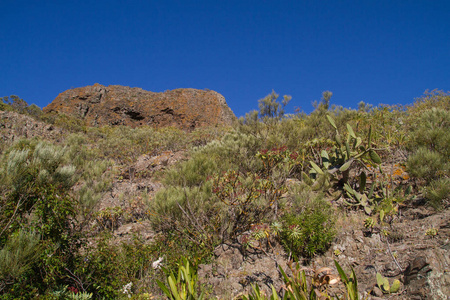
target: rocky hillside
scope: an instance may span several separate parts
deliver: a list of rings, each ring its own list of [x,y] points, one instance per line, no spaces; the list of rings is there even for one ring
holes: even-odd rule
[[[133,127],[145,125],[156,127],[174,126],[182,129],[189,130],[199,127],[222,125],[231,125],[236,117],[228,106],[223,96],[215,91],[190,89],[177,89],[160,93],[146,91],[140,88],[133,88],[116,85],[107,87],[99,84],[71,89],[62,93],[50,104],[44,108],[44,112],[56,112],[78,117],[86,121],[86,125],[92,126],[113,125],[125,125]]]
[[[10,111],[0,111],[0,140],[4,145],[21,139],[34,138],[39,137],[48,140],[54,140],[58,141],[62,136],[66,134],[63,129],[56,127],[55,126],[35,119],[29,116]]]
[[[207,126],[200,122],[188,123],[188,113],[179,119],[181,102],[189,109],[189,118],[195,118],[194,113],[216,107],[214,117],[197,116],[209,124],[224,124],[234,118],[224,102],[213,100],[202,110],[187,100],[219,95],[209,91],[179,90],[158,94],[133,88],[94,86],[64,92],[46,110],[48,115],[28,108],[16,98],[0,107],[0,299],[53,299],[57,297],[93,299],[171,299],[169,288],[181,292],[187,277],[195,295],[203,293],[203,299],[294,299],[291,290],[302,289],[308,299],[331,299],[334,295],[340,299],[447,299],[450,292],[450,160],[450,94],[441,92],[428,93],[408,107],[377,107],[358,111],[340,108],[331,110],[323,102],[309,115],[301,113],[288,117],[266,116],[264,106],[280,107],[275,92],[265,98],[257,119],[235,122],[232,127]],[[184,100],[160,107],[160,123],[150,122],[151,113],[142,108],[154,97],[159,104],[177,92]],[[165,270],[178,274],[188,268],[191,275],[169,279]],[[127,124],[132,126],[85,127],[97,124]],[[164,107],[173,109],[173,119],[161,113]],[[267,296],[249,295],[255,287]],[[133,100],[134,93],[146,101]],[[153,128],[172,124],[179,127]]]

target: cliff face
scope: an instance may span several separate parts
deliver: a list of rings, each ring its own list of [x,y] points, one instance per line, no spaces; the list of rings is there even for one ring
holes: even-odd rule
[[[78,117],[86,121],[87,125],[93,126],[114,125],[125,125],[133,127],[147,125],[155,127],[175,126],[182,129],[189,130],[199,127],[221,125],[230,125],[236,117],[227,105],[224,97],[218,92],[192,89],[177,89],[160,93],[146,91],[140,88],[133,88],[116,85],[106,87],[99,84],[71,89],[60,94],[48,106],[44,108],[44,112],[57,112]]]

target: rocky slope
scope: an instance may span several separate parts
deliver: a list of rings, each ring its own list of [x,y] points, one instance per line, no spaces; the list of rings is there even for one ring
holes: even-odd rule
[[[32,138],[37,137],[45,139],[59,141],[66,132],[62,129],[35,119],[29,116],[9,111],[0,111],[0,141],[5,145],[23,138]]]
[[[358,289],[363,299],[399,299],[404,300],[447,299],[450,294],[449,256],[450,210],[437,212],[422,206],[404,208],[399,220],[389,228],[392,235],[386,238],[376,227],[372,232],[367,232],[361,224],[350,222],[345,230],[339,233],[329,250],[324,254],[301,266],[308,276],[313,276],[316,271],[324,266],[334,269],[333,274],[338,274],[334,266],[334,259],[346,270],[350,270],[350,266],[354,268],[358,282]],[[283,289],[283,279],[277,268],[281,267],[289,274],[287,254],[278,246],[263,252],[253,251],[243,252],[241,245],[221,245],[215,251],[215,261],[208,265],[200,265],[199,276],[202,283],[211,287],[214,296],[227,296],[223,299],[232,299],[238,295],[250,292],[252,284],[258,284],[268,295],[273,284],[278,292]],[[385,294],[376,286],[376,272],[389,279],[390,285],[396,279],[401,280],[401,288],[397,293]],[[341,282],[336,286],[331,286],[327,289],[331,295],[335,292],[342,293],[344,288]],[[436,228],[437,234],[433,236],[425,234],[429,228]]]
[[[398,214],[382,226],[378,225],[371,229],[364,228],[363,221],[367,217],[363,212],[357,211],[349,212],[345,220],[341,220],[341,229],[327,252],[310,260],[300,260],[301,267],[310,277],[321,267],[329,267],[333,269],[333,274],[338,274],[334,263],[335,259],[348,273],[351,267],[355,270],[360,294],[365,299],[399,299],[404,300],[445,299],[450,293],[449,255],[450,245],[450,211],[448,207],[441,211],[437,211],[425,205],[419,195],[416,199],[401,207]],[[285,288],[279,267],[283,268],[288,275],[293,275],[288,266],[291,258],[275,240],[262,239],[262,246],[256,243],[254,248],[243,248],[241,243],[219,245],[214,252],[214,258],[211,263],[199,265],[199,282],[210,291],[210,297],[217,297],[221,299],[240,299],[239,295],[250,293],[252,285],[258,284],[266,294],[270,294],[272,284],[278,292]],[[122,179],[113,184],[113,189],[101,199],[102,207],[120,206],[125,210],[139,212],[139,208],[131,203],[120,203],[119,193],[138,196],[141,190],[147,190],[151,198],[163,185],[152,176],[155,171],[167,168],[183,159],[183,152],[173,153],[169,151],[157,156],[142,155],[129,169],[124,170]],[[128,223],[124,222],[113,232],[118,241],[130,240],[135,233],[148,240],[152,240],[156,233],[145,223]],[[390,284],[396,279],[400,279],[401,287],[397,293],[385,294],[376,286],[376,272],[389,279]],[[328,288],[329,293],[342,294],[344,287],[342,283]],[[140,176],[131,176],[130,170]],[[430,229],[437,230],[433,234]]]
[[[223,96],[215,91],[191,89],[177,89],[159,93],[147,91],[140,88],[132,88],[118,85],[106,86],[95,84],[96,85],[70,89],[60,94],[48,106],[44,108],[44,112],[55,112],[62,113],[80,118],[86,121],[86,125],[91,126],[114,125],[125,125],[134,127],[146,125],[156,127],[173,126],[187,130],[205,126],[230,125],[236,117],[228,106]]]

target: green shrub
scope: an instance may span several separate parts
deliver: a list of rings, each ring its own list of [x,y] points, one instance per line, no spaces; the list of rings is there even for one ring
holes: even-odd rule
[[[450,156],[450,112],[443,109],[433,108],[432,109],[426,110],[421,113],[419,117],[411,117],[411,122],[415,122],[411,125],[413,129],[408,147],[413,150],[419,146],[428,148],[429,149],[447,157]]]
[[[116,299],[123,295],[124,286],[131,283],[132,288],[130,292],[135,293],[153,292],[157,290],[155,279],[157,278],[162,279],[162,275],[156,272],[152,267],[152,262],[158,258],[158,249],[135,236],[132,241],[119,243],[115,242],[110,233],[100,235],[95,244],[85,248],[82,255],[77,260],[77,265],[74,272],[79,278],[77,289],[86,291],[94,294],[94,299]]]
[[[278,209],[280,205],[280,199],[285,190],[284,186],[278,184],[270,179],[254,174],[249,173],[245,174],[234,171],[230,171],[223,174],[219,174],[213,178],[213,192],[217,198],[223,204],[222,209],[223,220],[221,225],[224,229],[222,239],[225,241],[232,240],[236,240],[238,236],[247,231],[255,224],[260,224],[266,222],[270,219],[276,219],[278,214]]]
[[[192,146],[196,147],[203,146],[214,140],[219,140],[226,134],[230,132],[232,128],[228,127],[200,127],[198,128],[197,128],[189,134],[189,141]]]
[[[425,197],[433,207],[438,208],[442,208],[443,205],[445,200],[447,200],[447,206],[450,195],[450,178],[441,178],[439,179],[434,181],[424,189],[425,193],[424,192]]]
[[[70,132],[86,132],[87,128],[84,120],[82,120],[76,117],[59,113],[51,112],[53,113],[47,113],[40,115],[40,119],[46,122],[54,125],[64,129]]]
[[[46,209],[44,203],[51,200],[59,195],[64,199],[69,196],[68,192],[70,188],[75,182],[75,167],[71,165],[64,165],[66,149],[41,142],[36,144],[20,143],[14,146],[11,150],[6,152],[4,158],[4,163],[2,167],[1,182],[0,188],[4,196],[2,206],[2,216],[0,223],[4,229],[1,233],[13,232],[15,227],[24,222],[24,218],[28,218],[33,216],[32,211],[37,208]],[[65,205],[64,201],[60,201]]]
[[[422,102],[416,103],[415,106],[428,108],[422,111],[416,111],[416,107],[411,110],[410,121],[412,130],[411,137],[408,142],[408,147],[412,152],[407,161],[407,170],[411,176],[420,179],[424,184],[424,195],[431,205],[437,208],[442,206],[443,202],[448,196],[449,189],[446,186],[449,180],[450,170],[450,162],[448,158],[450,154],[450,112],[442,107],[448,106],[450,96],[441,94],[437,95],[433,95],[429,98],[425,98]]]
[[[154,134],[152,137],[153,142],[156,149],[156,153],[163,151],[178,151],[187,148],[190,143],[191,134],[186,133],[180,129],[173,127],[164,127],[159,129],[155,130]]]
[[[8,281],[2,281],[4,292],[16,298],[27,297],[28,293],[39,293],[45,291],[48,286],[59,284],[65,280],[65,268],[72,268],[73,258],[80,243],[76,227],[75,212],[76,202],[71,194],[70,190],[75,182],[75,167],[70,165],[66,164],[66,149],[43,142],[33,142],[21,141],[6,151],[3,156],[0,189],[1,193],[0,242],[2,256],[12,258],[25,255],[20,242],[26,239],[22,230],[26,230],[32,234],[39,234],[40,239],[36,246],[31,240],[30,244],[35,250],[40,259],[31,259],[35,256],[28,251],[28,258],[22,257],[24,263],[30,266],[32,271],[23,273],[21,277],[15,277]]]
[[[80,133],[73,133],[65,140],[67,160],[71,162],[76,168],[76,176],[78,180],[78,189],[74,196],[76,197],[78,206],[77,209],[79,219],[86,223],[89,223],[89,218],[92,214],[94,207],[102,196],[111,186],[114,174],[113,170],[114,162],[110,159],[103,159],[100,149],[94,148],[89,144],[92,142],[87,136]]]
[[[220,211],[220,204],[212,198],[211,183],[208,182],[199,187],[170,187],[163,189],[157,193],[154,200],[150,206],[151,216],[150,218],[154,229],[166,235],[171,236],[175,235],[180,244],[178,247],[189,249],[196,248],[195,253],[204,253],[207,257],[221,239],[221,231],[222,215]],[[195,260],[203,258],[195,257]],[[192,254],[186,253],[187,257]]]
[[[431,91],[425,91],[424,95],[416,99],[415,104],[407,109],[411,115],[419,115],[425,111],[431,108],[435,108],[442,109],[449,111],[450,109],[450,93],[435,89]]]
[[[330,245],[335,235],[336,231],[334,225],[333,211],[328,202],[325,201],[321,195],[313,197],[311,195],[305,198],[301,195],[293,195],[293,206],[291,210],[284,215],[282,219],[283,223],[283,229],[281,235],[281,240],[287,252],[291,253],[298,257],[306,257],[311,258],[317,254],[324,253]]]
[[[183,186],[192,187],[197,186],[205,182],[209,176],[212,176],[217,169],[217,164],[215,160],[211,157],[205,154],[199,153],[194,153],[191,159],[182,162],[173,168],[167,171],[165,175],[164,182],[166,185]]]
[[[19,97],[15,95],[11,95],[11,96],[0,97],[0,106],[1,110],[6,110],[15,111],[21,114],[27,114],[28,112],[28,107],[29,109],[28,103]],[[36,105],[33,105],[32,111],[33,109],[33,112],[36,106]]]
[[[0,251],[0,281],[4,283],[5,282],[17,281],[21,279],[24,274],[31,271],[33,265],[37,260],[41,254],[42,248],[39,244],[40,240],[40,236],[34,233],[22,230],[20,230],[12,235]]]
[[[258,164],[255,158],[255,156],[261,147],[262,144],[260,139],[250,134],[246,134],[239,131],[233,131],[223,136],[222,139],[213,141],[202,147],[194,149],[194,154],[198,153],[209,157],[209,159],[214,160],[217,164],[216,172],[226,171],[232,169],[237,169],[243,172],[255,171],[254,169]]]
[[[443,156],[436,152],[425,148],[421,147],[413,154],[408,158],[407,165],[407,171],[413,176],[422,179],[427,183],[429,183],[438,178],[448,173],[448,162]]]
[[[159,191],[150,206],[153,227],[164,234],[174,235],[179,237],[184,248],[189,249],[194,246],[202,252],[202,257],[207,257],[218,243],[237,239],[239,235],[248,230],[254,224],[264,222],[277,216],[281,195],[285,192],[284,183],[291,170],[295,165],[296,153],[292,153],[285,148],[273,149],[269,151],[262,151],[250,158],[246,149],[238,148],[234,142],[245,144],[252,141],[252,137],[236,133],[225,136],[220,142],[213,142],[194,151],[190,160],[183,162],[176,167],[166,173],[165,182],[167,187]],[[258,164],[257,173],[237,171],[232,168],[240,169],[232,161],[237,156],[245,157],[252,160],[243,170]],[[220,171],[227,166],[232,166],[228,171]],[[223,161],[231,157],[227,163]],[[223,152],[228,155],[222,156]]]
[[[215,140],[203,146],[194,148],[190,155],[190,159],[182,162],[165,172],[164,179],[165,185],[186,186],[190,187],[197,186],[207,181],[208,178],[217,173],[223,172],[230,169],[239,169],[245,172],[254,169],[258,163],[255,156],[258,151],[259,144],[257,138],[234,131],[226,134],[221,140]]]

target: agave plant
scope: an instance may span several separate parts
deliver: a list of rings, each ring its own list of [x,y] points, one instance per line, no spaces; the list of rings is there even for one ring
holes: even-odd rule
[[[162,282],[157,279],[157,284],[168,298],[172,300],[202,300],[204,296],[202,292],[198,297],[197,292],[197,271],[190,263],[187,259],[183,258],[182,264],[178,264],[178,269],[177,276],[173,275],[175,274],[162,266],[162,269],[167,276],[168,287]]]

